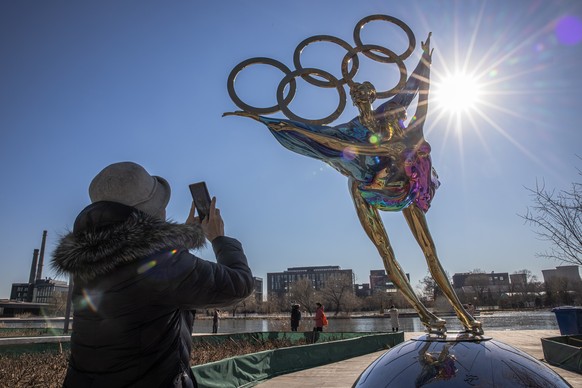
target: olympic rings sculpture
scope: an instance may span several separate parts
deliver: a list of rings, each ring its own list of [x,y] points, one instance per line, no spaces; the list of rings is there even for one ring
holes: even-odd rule
[[[317,35],[308,38],[299,43],[294,52],[293,59],[295,70],[291,69],[279,61],[264,57],[254,57],[241,62],[232,69],[227,81],[227,90],[232,101],[244,111],[260,115],[272,114],[280,111],[289,119],[312,125],[324,125],[333,122],[341,115],[346,105],[346,93],[343,85],[354,87],[355,83],[354,78],[359,68],[358,54],[362,54],[374,61],[382,63],[395,63],[400,71],[400,78],[396,86],[386,91],[380,91],[376,93],[377,98],[382,99],[388,98],[398,93],[406,83],[407,73],[404,60],[410,56],[416,45],[416,39],[411,29],[405,23],[398,19],[387,15],[372,15],[362,19],[356,24],[353,34],[355,48],[340,38],[328,35]],[[234,86],[237,75],[245,68],[255,64],[263,64],[273,66],[283,72],[284,76],[277,88],[277,105],[266,107],[257,107],[246,104],[237,95]],[[311,120],[303,118],[295,114],[288,108],[295,95],[296,91],[296,77],[300,77],[308,83],[320,88],[335,88],[339,94],[339,102],[335,112],[321,119]],[[339,79],[330,73],[321,69],[313,68],[304,68],[301,63],[301,53],[310,44],[316,42],[330,42],[338,45],[347,51],[341,63],[342,78]],[[393,23],[404,31],[408,39],[408,48],[400,55],[382,46],[363,43],[360,36],[361,30],[367,23],[378,20]],[[289,88],[286,96],[284,95],[287,84]],[[325,79],[324,80],[313,77],[315,76]],[[351,61],[351,69],[348,68]]]

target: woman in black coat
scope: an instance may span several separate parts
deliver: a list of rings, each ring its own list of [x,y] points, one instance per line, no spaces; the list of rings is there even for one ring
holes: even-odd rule
[[[228,305],[244,299],[253,292],[253,278],[240,242],[224,235],[223,221],[213,199],[209,215],[202,223],[194,214],[194,205],[185,224],[165,221],[165,208],[169,200],[170,188],[163,178],[152,176],[136,163],[124,162],[110,165],[95,177],[89,190],[92,203],[78,215],[72,232],[62,238],[53,255],[53,265],[59,272],[72,274],[74,284],[73,293],[74,313],[70,363],[63,387],[196,387],[189,363],[192,344],[193,310]],[[217,263],[206,261],[191,254],[188,250],[202,247],[207,239],[212,243]]]

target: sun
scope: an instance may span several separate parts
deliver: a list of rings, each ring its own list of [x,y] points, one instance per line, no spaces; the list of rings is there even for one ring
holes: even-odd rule
[[[461,72],[445,76],[440,82],[436,82],[433,94],[435,103],[439,108],[450,113],[468,113],[476,109],[479,103],[482,89],[477,77]]]

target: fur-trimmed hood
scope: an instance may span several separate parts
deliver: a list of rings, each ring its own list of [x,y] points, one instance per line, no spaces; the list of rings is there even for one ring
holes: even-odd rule
[[[205,243],[205,237],[200,225],[190,225],[167,222],[149,215],[131,207],[115,203],[102,201],[88,206],[77,217],[73,231],[63,236],[53,254],[52,265],[58,273],[69,273],[82,280],[89,281],[99,276],[107,274],[114,270],[117,266],[133,262],[161,251],[169,249],[192,249],[202,247]]]

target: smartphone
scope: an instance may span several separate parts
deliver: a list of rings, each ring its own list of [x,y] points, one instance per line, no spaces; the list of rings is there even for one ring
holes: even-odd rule
[[[193,200],[197,210],[199,217],[201,221],[209,214],[211,200],[205,181],[194,183],[189,185]]]

